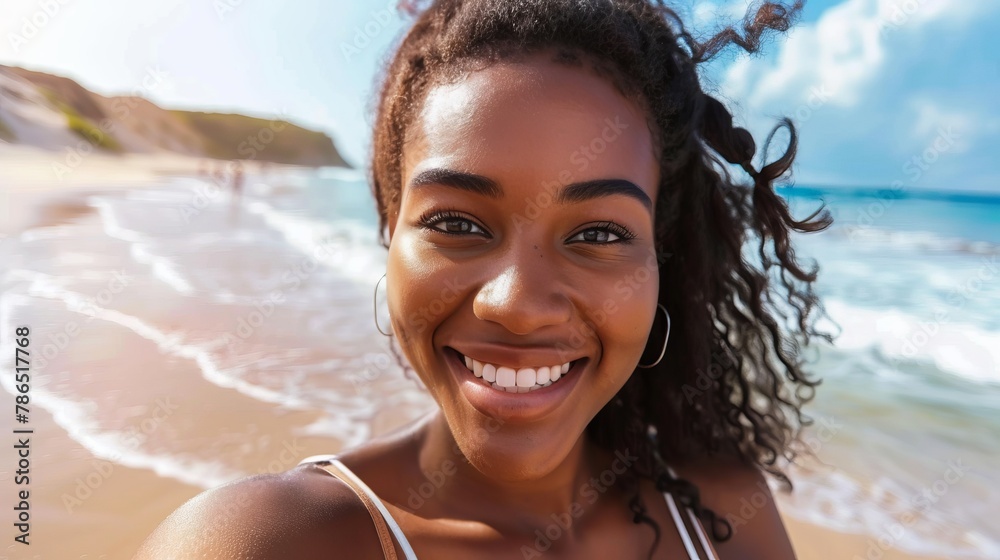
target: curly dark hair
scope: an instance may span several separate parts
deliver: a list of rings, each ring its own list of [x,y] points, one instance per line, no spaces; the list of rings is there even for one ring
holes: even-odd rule
[[[661,457],[674,462],[723,459],[757,467],[792,487],[779,460],[792,461],[802,450],[800,430],[811,421],[801,410],[819,383],[803,370],[802,350],[814,337],[831,338],[813,327],[823,308],[812,288],[819,266],[802,267],[788,239],[792,230],[811,233],[827,228],[833,220],[823,206],[801,222],[792,218],[785,202],[773,191],[773,183],[790,171],[798,140],[791,120],[783,117],[767,137],[763,155],[778,129],[786,128],[791,139],[784,155],[757,171],[751,163],[757,147],[750,132],[735,126],[725,105],[702,91],[696,68],[734,42],[750,54],[757,51],[765,31],[787,31],[803,6],[758,1],[741,21],[742,35],[730,26],[701,43],[685,30],[677,13],[659,0],[438,0],[400,3],[416,19],[385,68],[375,113],[370,179],[380,218],[381,245],[389,248],[385,235],[389,217],[398,213],[401,194],[401,155],[406,133],[431,85],[457,79],[474,68],[546,50],[555,51],[555,60],[578,67],[587,62],[626,97],[645,109],[660,162],[659,194],[655,211],[657,255],[669,255],[660,264],[659,301],[671,312],[673,327],[664,358],[652,369],[636,369],[621,390],[588,425],[587,436],[608,449],[624,444],[638,450],[639,464],[628,482],[635,521],[652,525],[658,542],[661,534],[640,500],[636,475],[652,479],[659,490],[672,492],[710,526],[713,539],[722,542],[733,534],[730,523],[701,504],[696,486],[674,475]],[[752,178],[752,185],[735,182],[723,161],[741,166]],[[663,330],[654,327],[649,340],[662,340]],[[756,241],[756,254],[744,255],[743,248]]]

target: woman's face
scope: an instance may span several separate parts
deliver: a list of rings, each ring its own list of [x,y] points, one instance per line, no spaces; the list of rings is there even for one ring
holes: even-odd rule
[[[586,67],[572,68],[549,61],[551,56],[540,54],[518,63],[499,63],[473,73],[456,84],[433,86],[409,131],[404,150],[400,213],[389,217],[390,241],[387,270],[388,300],[393,329],[406,356],[440,406],[459,447],[480,471],[506,481],[536,478],[552,471],[569,453],[591,420],[625,383],[642,355],[655,314],[659,281],[653,234],[659,167],[644,113]],[[480,362],[469,371],[464,356]]]

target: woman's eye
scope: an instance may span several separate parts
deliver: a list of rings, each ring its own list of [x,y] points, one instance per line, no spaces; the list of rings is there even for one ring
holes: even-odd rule
[[[628,243],[636,236],[628,230],[617,224],[610,222],[606,222],[600,226],[589,228],[579,233],[570,239],[571,242],[575,240],[595,244],[605,244]]]
[[[615,242],[619,237],[615,234],[606,230],[593,228],[584,231],[570,239],[571,241],[582,237],[582,241],[593,243],[604,243]]]
[[[479,234],[486,234],[486,232],[472,221],[468,219],[457,216],[444,214],[439,214],[426,217],[422,217],[419,221],[420,225],[431,230],[451,235],[463,235],[468,233]]]
[[[472,222],[468,220],[457,218],[451,218],[447,219],[441,220],[436,224],[445,224],[445,229],[434,227],[446,233],[468,233],[473,232],[474,229],[480,233],[484,233],[481,228],[480,228]]]

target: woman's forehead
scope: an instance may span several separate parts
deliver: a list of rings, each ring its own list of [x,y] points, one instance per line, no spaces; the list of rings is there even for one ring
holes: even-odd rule
[[[404,151],[403,186],[417,172],[432,165],[482,174],[506,182],[553,180],[571,175],[573,180],[619,177],[649,188],[652,199],[658,180],[658,165],[645,115],[636,104],[624,98],[612,84],[584,67],[570,67],[541,56],[534,56],[522,61],[497,63],[471,73],[459,81],[433,86],[428,92],[421,110],[414,120]]]

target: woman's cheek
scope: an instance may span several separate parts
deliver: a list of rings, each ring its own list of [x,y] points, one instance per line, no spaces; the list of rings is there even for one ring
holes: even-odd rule
[[[657,306],[658,286],[658,275],[644,278],[644,282],[637,282],[634,277],[625,278],[620,274],[615,277],[606,279],[602,285],[608,286],[593,309],[591,316],[598,328],[603,333],[602,342],[606,349],[610,345],[621,350],[617,358],[623,360],[640,356],[647,344],[654,345],[649,339],[650,327],[663,319]],[[628,290],[623,294],[621,290],[623,286]]]
[[[426,285],[427,272],[421,264],[418,250],[410,235],[402,228],[398,228],[390,246],[387,261],[388,305],[395,333],[402,344],[420,336],[432,327],[428,318],[419,312],[419,303],[422,299],[421,288]]]
[[[457,296],[446,299],[441,297],[441,286],[451,284],[447,281],[456,271],[456,265],[436,252],[428,250],[415,234],[401,232],[390,246],[387,267],[387,275],[391,287],[389,291],[389,307],[394,326],[402,342],[429,341],[437,326],[454,306]]]

